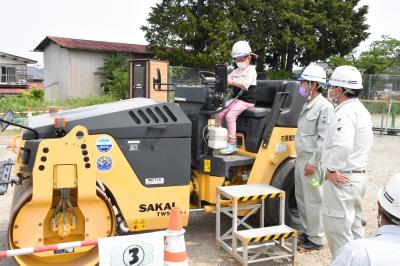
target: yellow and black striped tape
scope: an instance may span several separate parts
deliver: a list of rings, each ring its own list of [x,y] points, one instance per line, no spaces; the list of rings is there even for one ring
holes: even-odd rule
[[[289,233],[276,234],[272,235],[264,236],[259,237],[251,238],[249,242],[255,242],[253,243],[260,242],[271,240],[278,240],[284,238],[289,238],[294,236],[295,234],[295,232],[287,232]]]
[[[239,197],[238,201],[246,201],[262,199],[270,199],[280,197],[284,197],[284,193],[271,193],[273,194],[264,195],[260,195],[244,197]]]

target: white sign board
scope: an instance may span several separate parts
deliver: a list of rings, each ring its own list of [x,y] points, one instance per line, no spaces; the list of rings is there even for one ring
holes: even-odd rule
[[[157,232],[140,234],[105,238],[101,238],[98,240],[99,256],[99,266],[138,266],[140,265],[157,266],[164,264],[164,241],[165,231]]]

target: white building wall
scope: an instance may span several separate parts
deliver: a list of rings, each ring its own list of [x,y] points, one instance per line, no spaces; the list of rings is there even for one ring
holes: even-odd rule
[[[69,92],[70,88],[70,84],[69,57],[69,50],[61,47],[54,43],[50,43],[44,50],[43,54],[44,62],[44,78],[45,94],[46,98],[52,100],[69,98],[71,97]]]
[[[18,60],[13,60],[12,58],[4,57],[0,57],[0,64],[5,65],[10,65],[23,64],[27,64],[23,62]]]
[[[70,86],[68,91],[70,97],[78,97],[82,98],[90,96],[96,96],[101,94],[101,89],[102,77],[93,73],[98,72],[98,68],[103,66],[106,53],[102,52],[91,51],[70,49],[69,52],[69,60],[70,78],[69,82]]]

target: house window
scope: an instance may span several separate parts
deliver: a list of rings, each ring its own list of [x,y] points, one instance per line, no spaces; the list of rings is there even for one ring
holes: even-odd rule
[[[16,81],[16,69],[17,68],[13,67],[0,66],[0,83],[15,83]]]
[[[1,69],[0,78],[1,76],[0,82],[3,83],[7,83],[7,67],[0,67]]]

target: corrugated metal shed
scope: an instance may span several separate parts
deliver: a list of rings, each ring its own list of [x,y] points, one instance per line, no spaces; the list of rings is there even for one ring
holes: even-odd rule
[[[33,50],[39,52],[43,52],[46,46],[48,46],[50,42],[54,42],[62,47],[71,49],[92,50],[96,51],[117,52],[123,52],[145,54],[151,54],[151,53],[146,45],[134,44],[122,43],[110,42],[87,40],[77,39],[58,37],[48,36]]]

